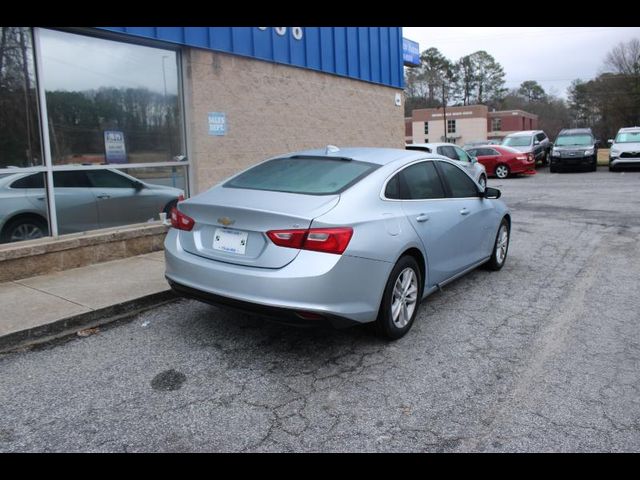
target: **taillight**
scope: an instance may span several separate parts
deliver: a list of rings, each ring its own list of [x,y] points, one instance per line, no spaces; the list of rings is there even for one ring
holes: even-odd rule
[[[193,219],[181,212],[175,207],[170,210],[171,226],[177,229],[187,231],[191,231],[195,223]]]
[[[323,252],[327,253],[342,254],[347,247],[353,234],[353,229],[349,227],[340,227],[336,228],[320,228],[288,230],[276,230],[266,232],[271,241],[278,246]]]

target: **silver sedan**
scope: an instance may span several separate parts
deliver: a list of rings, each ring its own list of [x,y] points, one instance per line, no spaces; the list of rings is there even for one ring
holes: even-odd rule
[[[172,226],[165,240],[166,278],[177,293],[214,304],[262,314],[286,322],[331,322],[335,327],[372,322],[380,335],[393,339],[402,337],[413,325],[420,301],[447,283],[483,264],[497,271],[504,265],[508,251],[511,217],[496,188],[482,188],[454,161],[423,152],[396,149],[328,147],[272,158],[242,172],[200,194],[180,203],[171,213]]]

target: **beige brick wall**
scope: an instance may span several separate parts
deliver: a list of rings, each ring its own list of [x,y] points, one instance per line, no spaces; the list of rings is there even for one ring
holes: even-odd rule
[[[225,54],[196,49],[187,49],[184,54],[190,153],[195,190],[192,194],[198,193],[238,171],[271,156],[303,149],[324,147],[328,144],[340,146],[363,146],[404,148],[404,107],[395,105],[395,95],[402,90],[308,70]],[[209,136],[207,116],[209,112],[226,112],[227,134],[223,136]]]

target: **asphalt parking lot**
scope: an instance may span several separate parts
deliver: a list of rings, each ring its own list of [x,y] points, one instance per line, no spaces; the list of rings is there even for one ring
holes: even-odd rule
[[[507,264],[500,273],[478,269],[431,296],[422,305],[411,333],[392,344],[378,339],[366,327],[343,330],[295,328],[274,324],[183,299],[84,338],[0,356],[0,451],[340,451],[455,451],[640,451],[640,172],[611,173],[601,166],[596,173],[549,174],[545,167],[536,176],[489,180],[489,185],[500,188],[513,216],[512,237]]]

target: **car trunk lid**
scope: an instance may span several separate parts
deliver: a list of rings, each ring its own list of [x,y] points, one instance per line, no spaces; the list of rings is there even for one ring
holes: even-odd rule
[[[311,195],[273,191],[232,188],[218,186],[180,204],[178,209],[196,221],[192,231],[180,231],[180,242],[185,251],[209,259],[235,264],[265,268],[280,268],[291,262],[299,253],[299,249],[279,247],[272,243],[266,235],[268,230],[291,229],[305,229],[309,227],[313,219],[328,212],[339,203],[340,194],[322,195]]]

